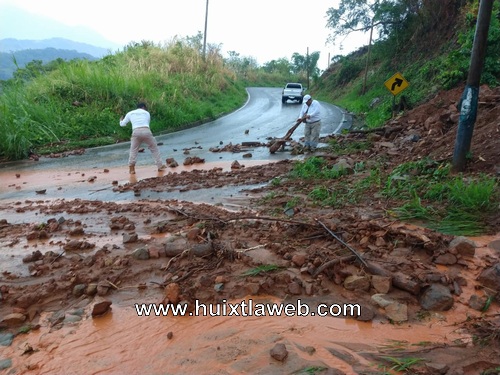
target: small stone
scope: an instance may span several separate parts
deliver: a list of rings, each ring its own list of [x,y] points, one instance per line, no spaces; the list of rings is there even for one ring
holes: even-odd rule
[[[270,353],[271,357],[281,362],[282,362],[287,358],[288,354],[288,352],[285,345],[281,343],[277,343],[270,351]]]

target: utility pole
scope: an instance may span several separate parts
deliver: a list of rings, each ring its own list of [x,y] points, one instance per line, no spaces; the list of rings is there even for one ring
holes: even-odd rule
[[[208,14],[209,0],[206,0],[206,10],[205,21],[204,34],[203,53],[203,59],[205,59],[206,55],[206,50],[207,32]]]
[[[480,78],[486,52],[488,31],[492,12],[493,0],[481,0],[480,3],[476,28],[471,56],[469,71],[465,89],[460,100],[460,114],[455,145],[452,165],[452,169],[456,172],[460,172],[465,170],[466,158],[470,148],[474,126],[476,120]]]
[[[309,47],[307,47],[307,53],[306,62],[307,78],[307,89],[310,90],[310,86],[309,69]]]

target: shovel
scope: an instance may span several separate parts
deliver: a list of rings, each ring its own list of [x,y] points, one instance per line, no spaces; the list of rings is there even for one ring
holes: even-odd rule
[[[298,126],[302,123],[303,119],[299,119],[293,127],[288,130],[288,131],[284,137],[276,140],[274,142],[269,148],[270,153],[273,154],[277,151],[278,151],[280,147],[282,147],[286,142],[288,140],[292,137],[291,136]]]

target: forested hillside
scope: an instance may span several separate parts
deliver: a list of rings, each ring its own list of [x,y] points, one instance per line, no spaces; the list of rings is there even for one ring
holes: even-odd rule
[[[447,90],[465,83],[468,74],[479,6],[479,1],[452,0],[428,1],[400,0],[396,1],[376,1],[369,7],[365,1],[342,0],[338,9],[331,9],[329,13],[329,24],[332,29],[332,39],[343,37],[355,29],[369,31],[373,24],[374,41],[363,48],[346,56],[336,56],[328,70],[316,82],[315,89],[317,94],[325,100],[332,101],[356,114],[362,123],[370,127],[378,127],[393,116],[393,104],[397,104],[396,111],[413,107],[428,100],[441,90]],[[480,82],[495,87],[500,83],[500,3],[494,0],[485,61]],[[385,81],[398,72],[409,82],[409,87],[394,98],[384,85]]]

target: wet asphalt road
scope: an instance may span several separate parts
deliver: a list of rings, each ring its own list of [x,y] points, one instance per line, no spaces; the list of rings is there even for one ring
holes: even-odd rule
[[[293,157],[288,151],[270,154],[267,147],[256,147],[251,150],[240,153],[223,152],[217,153],[208,150],[214,147],[221,147],[230,143],[255,142],[267,143],[270,137],[282,137],[295,123],[302,105],[292,102],[281,104],[281,88],[248,88],[248,101],[239,109],[214,121],[192,128],[173,133],[156,136],[163,160],[172,156],[181,166],[186,156],[184,150],[189,149],[189,156],[202,158],[207,163],[228,163],[237,160],[242,164],[261,161],[276,161],[286,159],[300,159],[301,156]],[[51,158],[41,157],[39,161],[27,160],[0,164],[0,199],[14,199],[33,198],[33,190],[41,187],[33,179],[25,186],[21,186],[14,190],[2,176],[18,174],[24,175],[31,174],[35,180],[42,180],[38,176],[44,175],[44,186],[51,182],[56,185],[59,180],[58,197],[80,197],[81,192],[69,187],[70,182],[65,187],[62,176],[69,175],[78,171],[88,176],[95,171],[120,168],[120,177],[128,179],[127,163],[130,143],[124,142],[119,144],[89,149],[84,154],[59,158]],[[350,127],[350,116],[341,109],[333,105],[321,102],[323,108],[321,136],[337,133],[342,129]],[[137,170],[146,165],[151,171],[155,167],[150,153],[148,149],[138,155]],[[291,137],[297,141],[303,134],[303,126],[299,126]],[[105,200],[111,198],[98,193],[92,198]],[[248,160],[241,155],[249,151],[253,156]],[[95,183],[94,190],[98,190],[99,186]],[[117,117],[116,126],[119,126]],[[138,174],[139,179],[144,177]]]

